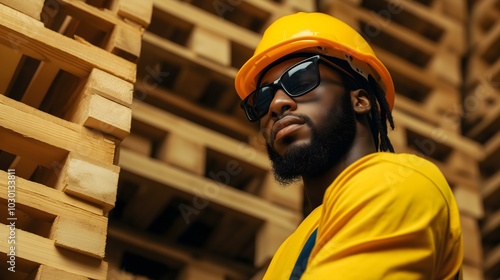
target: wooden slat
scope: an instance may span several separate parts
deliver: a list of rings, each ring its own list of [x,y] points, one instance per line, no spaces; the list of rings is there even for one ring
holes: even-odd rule
[[[483,239],[492,243],[500,241],[500,208],[493,213],[491,215],[487,216],[485,220],[481,230]]]
[[[493,249],[486,254],[485,258],[484,267],[485,273],[486,275],[490,275],[493,277],[497,277],[500,272],[500,245],[497,244]]]
[[[96,47],[80,43],[72,39],[45,28],[42,23],[31,18],[6,6],[0,4],[0,39],[0,44],[9,45],[13,42],[16,43],[20,51],[36,59],[44,61],[50,61],[59,67],[79,77],[87,77],[93,68],[98,68],[115,75],[130,82],[135,82],[136,65]]]
[[[112,163],[114,159],[114,152],[115,144],[98,133],[90,131],[76,124],[71,123],[37,110],[33,108],[0,95],[0,135],[2,135],[2,141],[0,145],[3,149],[19,156],[28,158],[50,168],[57,162],[61,163],[69,151],[88,156],[92,156],[96,160],[108,163]]]
[[[54,241],[36,235],[19,229],[16,232],[16,257],[21,260],[25,260],[49,266],[58,269],[66,271],[73,274],[85,276],[92,279],[106,279],[107,266],[106,262],[65,249],[54,246]],[[7,254],[9,244],[6,242],[0,242],[0,252]],[[9,236],[9,227],[2,225],[0,227],[0,235],[5,236]]]
[[[21,178],[29,179],[35,171],[37,169],[38,165],[37,163],[31,160],[25,158],[17,157],[16,158],[9,168],[10,169],[15,169],[16,171],[16,176],[23,177]]]
[[[471,217],[465,215],[461,215],[460,222],[462,229],[464,249],[464,263],[477,267],[481,267],[483,264],[483,252],[481,244],[481,237],[477,222],[477,220]]]
[[[202,194],[202,198],[208,199],[213,203],[265,221],[270,221],[286,229],[292,230],[298,222],[300,218],[298,213],[284,210],[261,199],[244,194],[239,191],[202,177],[194,176],[191,174],[150,159],[125,150],[121,150],[119,163],[122,169],[153,181],[169,186],[187,194],[196,197]]]
[[[12,0],[1,0],[0,3],[10,7],[19,11],[37,20],[40,20],[40,16],[42,12],[42,10],[44,6],[44,0],[26,0],[22,1]]]
[[[242,268],[235,265],[220,262],[217,258],[210,258],[202,259],[193,257],[187,250],[183,250],[170,246],[165,245],[159,238],[153,238],[149,235],[111,222],[108,233],[110,237],[121,241],[136,247],[141,248],[142,251],[150,252],[155,255],[162,256],[176,260],[182,263],[197,265],[209,265],[216,269],[224,272],[229,277],[234,277],[234,279],[238,279],[243,278],[248,272],[248,268]]]
[[[32,273],[33,280],[55,279],[62,279],[83,280],[89,280],[89,278],[81,275],[78,275],[71,273],[45,265],[40,265],[40,267]]]
[[[12,45],[8,44],[6,45],[0,44],[0,56],[2,59],[2,67],[0,67],[0,95],[5,95],[12,80],[20,63],[22,58],[22,54],[17,48],[15,44]]]
[[[240,44],[254,49],[259,41],[259,35],[243,28],[227,22],[221,21],[219,17],[215,15],[209,14],[194,7],[187,3],[176,1],[169,1],[167,2],[159,0],[154,0],[154,7],[161,10],[176,16],[183,20],[191,23],[196,26],[203,26],[209,31],[213,32]]]
[[[170,133],[160,145],[155,157],[173,166],[175,166],[191,172],[198,175],[202,175],[205,173],[206,151],[204,145],[179,136],[174,133]]]
[[[152,15],[153,5],[153,0],[120,0],[118,6],[118,15],[137,23],[146,28],[150,24]]]
[[[214,61],[222,65],[229,66],[230,64],[231,51],[230,46],[230,41],[224,37],[218,34],[215,34],[211,31],[207,31],[204,27],[196,26],[191,32],[190,38],[186,46],[192,50],[200,56],[205,57]]]
[[[485,180],[485,181],[482,187],[482,196],[486,207],[493,207],[498,206],[498,201],[500,201],[500,170],[496,170],[498,171],[493,175]]]
[[[258,152],[246,144],[237,141],[195,124],[144,103],[134,103],[133,118],[137,120],[151,125],[165,131],[173,131],[180,136],[196,143],[200,143],[209,148],[231,156],[236,159],[250,164],[264,170],[270,170],[270,166],[269,161],[266,155]]]
[[[21,102],[26,104],[38,109],[50,88],[58,73],[60,69],[54,64],[42,61],[38,67],[25,92],[21,100]]]

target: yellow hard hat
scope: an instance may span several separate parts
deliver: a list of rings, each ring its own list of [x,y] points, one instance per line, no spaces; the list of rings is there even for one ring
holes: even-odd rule
[[[305,51],[317,53],[342,59],[348,62],[352,69],[367,79],[370,74],[384,91],[391,111],[394,104],[395,88],[390,73],[377,57],[367,41],[355,30],[343,22],[329,15],[315,12],[311,13],[299,12],[294,14],[281,17],[270,25],[266,30],[253,55],[239,70],[235,79],[235,88],[240,98],[245,99],[250,93],[256,89],[256,84],[260,73],[269,65],[278,59],[294,52]]]

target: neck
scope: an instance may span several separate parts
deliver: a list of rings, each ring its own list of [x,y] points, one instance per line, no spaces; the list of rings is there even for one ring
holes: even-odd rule
[[[354,162],[369,154],[376,152],[375,145],[370,130],[364,125],[357,121],[357,134],[351,147],[344,156],[340,160],[321,176],[309,177],[303,177],[304,188],[305,192],[305,199],[307,199],[309,203],[311,211],[323,203],[323,199],[325,191],[338,176],[343,171]]]

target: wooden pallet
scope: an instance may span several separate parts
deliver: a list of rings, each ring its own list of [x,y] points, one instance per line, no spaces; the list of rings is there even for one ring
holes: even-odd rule
[[[470,38],[468,41],[470,50],[474,50],[477,45],[481,43],[488,34],[496,27],[498,23],[498,19],[500,15],[500,3],[496,0],[481,0],[483,1],[478,1],[471,6],[471,11],[469,29]]]
[[[354,5],[340,1],[333,1],[327,12],[344,21],[360,32],[369,42],[371,46],[382,49],[387,53],[392,53],[408,63],[421,69],[429,76],[436,76],[457,88],[461,84],[460,67],[460,56],[465,52],[462,47],[464,40],[463,29],[460,24],[447,19],[438,14],[434,14],[423,6],[409,1],[364,1],[359,5]],[[390,9],[395,6],[399,8],[396,10]]]
[[[472,48],[467,60],[466,86],[469,88],[474,87],[481,79],[485,79],[492,83],[498,84],[500,81],[499,67],[500,57],[498,53],[498,49],[500,45],[500,20],[497,20],[495,24],[487,34],[476,44]]]

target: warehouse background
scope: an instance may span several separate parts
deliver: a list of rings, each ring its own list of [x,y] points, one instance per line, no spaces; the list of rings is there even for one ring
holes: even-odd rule
[[[416,153],[435,162],[448,179],[460,207],[465,243],[464,280],[500,279],[500,1],[496,0],[322,0],[30,0],[24,1],[0,0],[0,187],[1,223],[8,224],[8,170],[16,170],[16,273],[0,270],[0,279],[260,279],[277,247],[310,209],[303,207],[301,184],[283,188],[274,182],[257,127],[246,121],[233,85],[236,71],[251,55],[264,29],[278,17],[298,11],[323,11],[342,19],[363,34],[392,74],[397,92],[394,114],[396,129],[389,134],[397,151]],[[1,230],[0,261],[5,264],[10,250],[7,240],[9,229],[4,225]]]

